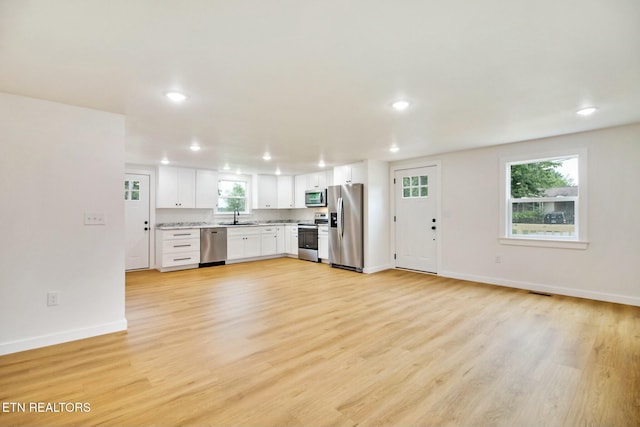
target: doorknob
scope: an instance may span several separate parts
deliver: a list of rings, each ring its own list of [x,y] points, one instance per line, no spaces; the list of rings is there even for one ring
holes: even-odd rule
[[[432,230],[436,230],[436,226],[432,226],[431,228]]]
[[[150,228],[146,227],[145,226],[144,231],[148,231],[149,229]]]
[[[148,225],[148,221],[144,221],[145,226],[147,223]]]

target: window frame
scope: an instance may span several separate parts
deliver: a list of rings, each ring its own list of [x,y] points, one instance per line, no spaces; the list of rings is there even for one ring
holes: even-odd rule
[[[501,205],[500,214],[500,228],[499,243],[509,245],[560,248],[571,249],[587,249],[588,245],[587,232],[588,228],[587,209],[587,168],[588,164],[586,147],[577,149],[551,151],[543,153],[525,154],[500,159],[500,201]],[[578,160],[578,179],[579,193],[577,197],[565,197],[562,201],[574,201],[575,217],[575,238],[562,238],[550,236],[538,236],[512,235],[510,230],[512,226],[512,205],[511,190],[511,165],[530,163],[561,159],[576,156]],[[531,202],[558,202],[557,198],[540,197],[542,198],[522,198],[517,200],[522,203]]]
[[[232,215],[235,213],[232,211],[219,211],[219,199],[221,198],[220,191],[220,181],[237,182],[243,182],[245,185],[245,210],[238,213],[242,214],[247,215],[251,213],[251,181],[249,176],[243,175],[218,175],[218,193],[215,211],[215,214],[220,215]]]

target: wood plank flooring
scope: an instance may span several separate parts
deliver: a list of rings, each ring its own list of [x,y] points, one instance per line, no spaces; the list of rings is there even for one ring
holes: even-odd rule
[[[0,412],[0,425],[244,426],[640,426],[640,308],[559,296],[546,297],[522,291],[396,270],[367,275],[334,269],[324,265],[290,259],[272,260],[169,273],[146,271],[127,274],[127,316],[130,331],[0,357],[0,402],[89,402],[91,412],[67,413]]]

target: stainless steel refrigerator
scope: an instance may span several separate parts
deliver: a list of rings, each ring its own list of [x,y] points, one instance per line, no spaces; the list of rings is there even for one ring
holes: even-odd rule
[[[363,184],[351,184],[347,185],[333,186],[328,187],[327,199],[330,225],[329,230],[329,262],[331,266],[362,272],[364,264],[363,223],[363,215],[364,197]]]

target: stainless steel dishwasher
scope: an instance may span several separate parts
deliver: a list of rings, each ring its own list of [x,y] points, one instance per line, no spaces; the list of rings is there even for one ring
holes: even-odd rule
[[[227,255],[227,229],[224,227],[213,227],[211,228],[202,228],[200,232],[200,262],[199,267],[206,267],[216,265],[224,265]]]

